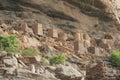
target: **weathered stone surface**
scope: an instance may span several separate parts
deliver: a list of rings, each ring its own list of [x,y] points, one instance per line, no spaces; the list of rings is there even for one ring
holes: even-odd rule
[[[10,80],[4,77],[0,76],[0,80]]]
[[[48,29],[48,36],[55,38],[58,38],[58,33],[57,29]]]
[[[43,35],[43,28],[42,24],[38,23],[35,23],[32,28],[34,33],[38,35]]]
[[[45,67],[41,65],[40,66],[36,66],[36,70],[37,68],[36,72],[38,70],[40,74],[44,74],[46,71]]]
[[[52,66],[47,66],[46,69],[51,72],[54,72],[56,69],[56,67]]]
[[[60,79],[64,80],[68,79],[66,80],[81,80],[82,76],[82,74],[72,67],[70,66],[66,66],[60,65],[60,66],[56,68],[56,73],[59,77]]]
[[[18,72],[18,77],[23,78],[23,80],[58,80],[55,76],[54,73],[48,72],[50,71],[45,70],[45,72],[39,74],[37,73],[32,73],[31,71],[24,69],[19,69]],[[27,77],[29,79],[26,79]],[[16,77],[16,79],[17,79],[17,78]],[[24,79],[24,78],[25,78],[25,79]]]
[[[48,78],[52,80],[58,80],[55,76],[55,74],[50,72],[46,70],[45,72],[40,75],[44,75]]]
[[[17,67],[18,66],[18,62],[16,58],[14,57],[10,58],[5,58],[3,59],[3,63],[7,66],[13,67]]]
[[[10,75],[16,75],[17,73],[16,68],[2,68],[5,70],[4,74],[5,76]]]
[[[30,67],[31,72],[34,73],[35,73],[36,69],[35,70],[35,65],[31,64]]]
[[[82,79],[80,80],[86,80],[86,71],[80,71],[82,75]]]

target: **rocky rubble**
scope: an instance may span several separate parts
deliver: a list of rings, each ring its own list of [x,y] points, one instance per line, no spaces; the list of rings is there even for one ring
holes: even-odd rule
[[[5,54],[3,55],[5,56],[1,55],[0,58],[1,56],[0,61],[0,80],[66,80],[67,77],[67,80],[84,80],[84,77],[83,77],[81,72],[78,71],[71,66],[59,65],[53,66],[55,67],[51,66],[44,66],[39,62],[41,61],[36,61],[35,63],[34,59],[35,61],[35,57],[28,58],[30,59],[28,61],[27,58],[24,58],[25,61],[26,59],[29,63],[22,62],[24,61],[19,59],[22,57],[19,57],[21,56],[17,57],[11,53],[4,52],[0,52],[0,54]]]

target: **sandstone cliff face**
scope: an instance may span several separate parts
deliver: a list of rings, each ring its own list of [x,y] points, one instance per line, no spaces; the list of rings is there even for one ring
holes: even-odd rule
[[[104,8],[105,10],[106,5],[105,5],[100,1],[102,0],[98,0],[94,2],[92,1],[94,0],[84,0],[86,1],[80,0],[4,0],[0,0],[0,18],[5,19],[7,18],[12,19],[20,19],[25,20],[29,22],[31,20],[36,20],[42,23],[46,27],[56,27],[61,29],[68,33],[71,32],[73,33],[77,31],[78,32],[85,32],[87,31],[92,33],[95,28],[93,27],[98,26],[101,28],[103,26],[105,27],[105,24],[104,26],[102,22],[101,24],[101,19],[107,21],[105,20],[110,21],[111,19],[105,11]],[[108,30],[107,29],[107,28],[104,29]],[[107,24],[106,26],[108,26]]]
[[[120,80],[119,75],[120,71],[112,66],[108,59],[109,55],[114,50],[120,51],[120,28],[116,21],[112,18],[114,17],[109,6],[104,2],[105,0],[0,0],[0,34],[5,35],[16,34],[17,38],[19,38],[20,48],[21,46],[21,51],[25,49],[33,48],[38,51],[42,55],[46,62],[42,61],[42,57],[35,56],[33,57],[31,56],[25,57],[21,55],[21,52],[15,55],[11,55],[6,52],[0,52],[0,69],[0,80],[5,78],[1,76],[4,76],[13,79],[24,78],[21,80],[37,80],[43,78],[42,80],[57,80],[59,79],[64,80],[68,79],[69,80],[85,80],[85,76],[89,80]],[[55,65],[57,66],[50,65],[50,58],[51,56],[58,53],[63,54],[68,58],[66,65]],[[15,64],[15,68],[11,65]],[[15,60],[15,63],[12,61]],[[11,66],[13,67],[11,70]]]

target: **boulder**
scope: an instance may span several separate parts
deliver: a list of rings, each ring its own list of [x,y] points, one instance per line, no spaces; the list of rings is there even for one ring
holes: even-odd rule
[[[43,80],[58,80],[55,76],[55,74],[50,72],[46,70],[44,73],[40,74],[42,76],[48,78]],[[41,80],[41,79],[40,78],[40,80]]]
[[[3,57],[7,55],[7,52],[3,51],[0,52],[0,57]]]
[[[52,66],[47,66],[46,69],[50,72],[54,72],[56,69],[56,67]]]
[[[35,71],[35,65],[31,64],[30,67],[31,72],[34,73],[35,73],[36,69]]]
[[[17,67],[18,66],[18,62],[16,58],[14,57],[12,58],[4,58],[3,61],[4,64],[9,67]]]
[[[70,66],[65,66],[61,65],[56,68],[56,73],[59,78],[63,80],[67,80],[65,79],[70,80],[81,80],[82,78],[82,74],[78,71],[72,67]]]
[[[37,73],[33,73],[30,71],[25,69],[20,69],[18,70],[18,76],[22,78],[26,78],[26,79],[22,79],[22,80],[59,80],[57,79],[54,74],[46,70],[44,73],[40,73],[36,71]],[[39,71],[39,70],[38,70]],[[39,73],[39,74],[38,73]],[[28,79],[27,78],[28,78]],[[15,79],[16,80],[16,79]]]

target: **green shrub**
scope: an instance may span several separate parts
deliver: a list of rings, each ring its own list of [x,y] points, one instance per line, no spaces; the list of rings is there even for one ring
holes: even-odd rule
[[[22,56],[34,56],[38,55],[38,52],[36,50],[32,49],[26,49],[22,51]]]
[[[50,59],[50,63],[53,64],[64,64],[65,63],[67,59],[64,55],[60,54],[56,55],[55,55]]]
[[[115,51],[114,53],[113,51],[110,57],[110,60],[112,64],[113,65],[117,67],[120,67],[120,52],[119,51]]]
[[[5,36],[6,35],[1,35],[0,38],[0,50],[4,50],[10,52],[17,52],[19,49],[19,42],[15,35]]]
[[[40,55],[38,55],[42,63],[42,65],[46,66],[49,65],[49,60],[46,59],[46,58],[39,54]]]

